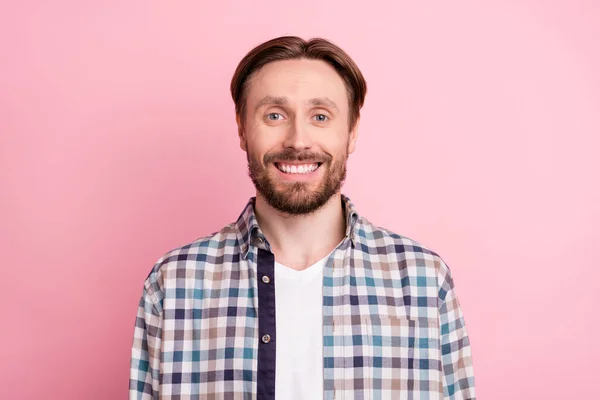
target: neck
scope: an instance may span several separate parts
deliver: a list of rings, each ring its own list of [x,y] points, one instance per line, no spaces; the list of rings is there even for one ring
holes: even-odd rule
[[[341,202],[341,195],[338,191],[325,205],[313,213],[304,215],[291,215],[283,213],[271,207],[261,195],[257,192],[255,207],[256,218],[261,230],[269,242],[276,260],[280,263],[297,270],[303,270],[330,253],[339,243],[345,235],[346,224],[344,212]]]

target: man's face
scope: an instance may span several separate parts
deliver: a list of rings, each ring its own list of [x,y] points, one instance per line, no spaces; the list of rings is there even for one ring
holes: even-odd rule
[[[247,89],[245,121],[238,121],[241,148],[247,152],[250,176],[257,190],[273,208],[288,214],[306,214],[317,210],[339,191],[346,175],[347,156],[354,151],[358,124],[349,132],[349,107],[346,88],[342,79],[332,67],[323,61],[302,59],[272,62],[266,65],[253,76]]]

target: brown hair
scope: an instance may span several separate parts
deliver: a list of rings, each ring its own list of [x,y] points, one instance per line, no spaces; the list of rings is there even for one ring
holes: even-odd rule
[[[246,91],[251,77],[261,68],[267,64],[276,61],[295,59],[312,59],[325,61],[336,70],[345,83],[349,101],[349,127],[353,128],[360,114],[360,110],[363,105],[367,89],[366,81],[355,62],[340,48],[326,39],[314,38],[307,41],[295,36],[283,36],[268,41],[259,45],[250,51],[239,63],[232,78],[230,89],[235,106],[236,114],[243,120],[245,115]]]

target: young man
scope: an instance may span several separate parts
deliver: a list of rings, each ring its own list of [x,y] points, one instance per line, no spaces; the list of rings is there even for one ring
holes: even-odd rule
[[[376,226],[358,214],[350,199],[339,192],[346,175],[346,163],[356,144],[359,115],[366,92],[366,82],[357,66],[344,51],[324,39],[303,40],[296,37],[279,37],[254,48],[241,60],[230,85],[235,104],[240,146],[247,154],[250,176],[256,188],[256,197],[251,198],[236,222],[211,235],[171,251],[160,258],[145,281],[137,315],[131,360],[130,399],[250,399],[307,400],[322,399],[475,399],[473,370],[469,340],[450,271],[440,256],[412,240]]]

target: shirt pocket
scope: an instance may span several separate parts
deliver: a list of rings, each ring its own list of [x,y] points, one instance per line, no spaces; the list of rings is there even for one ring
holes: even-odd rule
[[[373,397],[384,398],[404,399],[410,393],[426,393],[430,396],[436,393],[442,393],[440,374],[439,323],[437,319],[378,316],[372,316],[365,319],[371,368],[368,386],[373,390]]]

